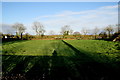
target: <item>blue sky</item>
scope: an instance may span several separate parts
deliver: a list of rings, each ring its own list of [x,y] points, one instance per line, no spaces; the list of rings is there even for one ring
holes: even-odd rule
[[[30,34],[35,34],[31,27],[33,22],[35,21],[39,21],[44,25],[47,32],[46,33],[46,34],[50,32],[49,31],[53,30],[57,33],[61,32],[60,31],[60,28],[65,25],[70,25],[74,30],[75,31],[79,31],[84,27],[88,27],[92,28],[96,26],[104,27],[105,26],[109,24],[117,24],[117,2],[3,2],[2,5],[2,18],[3,24],[7,25],[11,25],[17,22],[23,23],[27,28],[27,32],[32,33]],[[101,20],[98,20],[99,19]],[[103,22],[105,23],[102,23]]]
[[[17,22],[28,23],[33,21],[35,17],[47,15],[57,14],[57,13],[65,11],[77,11],[75,12],[80,11],[91,10],[96,9],[103,6],[116,5],[117,5],[117,3],[111,2],[106,2],[108,3],[102,2],[87,2],[83,3],[85,2],[80,3],[74,2],[76,3],[71,2],[65,3],[53,2],[55,3],[45,2],[40,3],[36,2],[15,2],[17,3],[13,2],[14,3],[7,2],[9,3],[5,2],[7,3],[3,3],[2,7],[3,9],[2,13],[3,15],[3,23],[11,23],[9,24]]]
[[[118,2],[120,0],[3,0],[1,1],[8,2]]]

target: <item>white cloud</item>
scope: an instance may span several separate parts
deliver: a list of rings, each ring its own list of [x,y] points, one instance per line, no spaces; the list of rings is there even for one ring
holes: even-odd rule
[[[81,11],[64,11],[57,13],[59,14],[47,15],[39,16],[35,18],[37,20],[41,22],[45,27],[46,32],[47,30],[46,34],[48,34],[51,30],[55,31],[55,33],[59,34],[61,27],[65,25],[70,25],[73,30],[76,31],[82,31],[80,30],[84,27],[91,29],[97,26],[100,28],[102,28],[110,24],[117,24],[118,22],[118,8],[117,10],[118,6],[116,5],[112,6],[107,6],[101,7],[97,9],[93,10]],[[31,25],[32,27],[32,23],[28,24],[29,23],[25,24],[26,28],[27,28],[26,33],[35,34],[35,33],[32,28]],[[4,27],[6,26],[4,25],[3,29],[4,28],[3,30],[6,32],[7,32],[7,29],[10,29],[9,24],[6,24],[8,27]]]
[[[118,5],[114,5],[112,6],[106,6],[99,8],[102,9],[113,9],[118,8]]]
[[[16,34],[16,30],[11,26],[14,24],[8,24],[2,23],[4,24],[0,24],[0,28],[1,28],[0,32],[4,33],[5,34]],[[23,26],[25,26],[27,30],[26,29],[25,33],[35,34],[35,33],[32,28],[31,26],[33,25],[29,24],[26,24]]]
[[[84,27],[86,27],[90,29],[95,28],[93,27],[97,26],[101,28],[106,26],[110,24],[117,24],[118,22],[118,10],[117,12],[118,8],[117,10],[118,6],[116,5],[112,6],[107,6],[101,7],[95,10],[80,11],[76,12],[72,11],[67,11],[59,12],[59,14],[47,15],[43,16],[39,16],[38,20],[43,23],[45,24],[47,30],[53,30],[57,32],[59,32],[61,27],[65,25],[70,25],[73,29],[75,31],[79,31]],[[47,19],[48,20],[43,20],[43,19]]]
[[[1,30],[0,32],[7,34],[15,34],[15,29],[12,28],[12,24],[6,24],[2,23],[4,24],[0,24]]]
[[[66,11],[60,12],[60,14],[47,15],[43,16],[36,17],[35,19],[43,18],[47,18],[60,17],[65,17],[75,15],[82,15],[89,14],[93,13],[91,14],[97,13],[97,15],[102,14],[114,14],[118,13],[112,10],[116,9],[114,10],[118,9],[118,5],[113,5],[115,6],[107,6],[101,7],[96,10],[80,11],[80,12]],[[110,11],[111,10],[113,11]]]

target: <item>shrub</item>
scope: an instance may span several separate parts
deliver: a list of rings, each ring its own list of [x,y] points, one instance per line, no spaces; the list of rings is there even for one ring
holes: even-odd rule
[[[24,35],[23,36],[23,40],[30,40],[35,37],[27,33]]]

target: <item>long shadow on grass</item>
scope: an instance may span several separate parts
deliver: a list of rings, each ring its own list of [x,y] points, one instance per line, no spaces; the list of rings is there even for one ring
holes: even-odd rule
[[[67,80],[71,79],[70,76],[69,69],[68,71],[67,65],[65,59],[65,57],[61,56],[57,56],[57,52],[55,51],[54,50],[53,55],[51,58],[51,64],[50,68],[51,66],[50,70],[51,68],[50,73],[50,79],[53,80]]]
[[[38,56],[38,57],[35,61],[35,63],[31,69],[26,73],[26,76],[27,80],[34,80],[32,79],[37,80],[47,80],[47,78],[49,78],[49,69],[48,71],[49,67],[49,63],[50,57],[48,56]],[[48,79],[48,80],[49,80],[50,79]]]
[[[119,72],[120,70],[117,71],[112,68],[104,66],[103,64],[96,61],[90,57],[81,52],[75,48],[71,45],[63,41],[63,42],[73,50],[75,51],[75,55],[73,56],[58,56],[58,54],[54,49],[54,53],[53,51],[52,56],[22,56],[8,55],[4,55],[3,58],[3,76],[9,76],[9,77],[13,76],[17,76],[19,80],[119,80]],[[20,75],[24,75],[24,79],[23,77],[22,79]],[[10,80],[14,80],[16,79],[12,79]],[[19,78],[20,76],[20,79]]]
[[[39,60],[38,58],[35,64],[26,74],[26,76],[27,80],[34,80],[32,79],[39,80],[69,80],[70,78],[69,70],[67,68],[66,63],[64,58],[66,57],[58,56],[57,57],[57,53],[55,50],[52,54],[52,56],[39,56]]]
[[[63,42],[73,50],[76,52],[76,56],[70,58],[72,59],[69,60],[73,61],[74,65],[75,63],[76,68],[78,71],[79,72],[83,74],[81,74],[82,76],[80,80],[116,80],[120,79],[119,75],[120,73],[120,68],[114,69],[114,67],[107,65],[103,64],[105,63],[100,63],[93,59],[91,59],[93,58],[86,55],[86,54],[81,52],[73,46],[70,44],[62,40]],[[88,53],[90,52],[85,51]],[[108,64],[107,62],[106,64]]]

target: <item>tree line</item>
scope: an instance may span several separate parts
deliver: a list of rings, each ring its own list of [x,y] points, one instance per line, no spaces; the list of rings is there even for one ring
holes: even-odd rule
[[[81,28],[83,29],[79,32],[80,31],[73,31],[73,29],[69,26],[71,25],[65,25],[62,27],[61,28],[60,35],[63,35],[63,39],[64,38],[69,35],[73,35],[75,37],[79,36],[79,38],[82,34],[83,37],[86,37],[86,35],[93,35],[96,40],[99,36],[99,39],[101,36],[102,40],[104,38],[109,38],[116,33],[119,33],[120,31],[120,24],[116,24],[118,25],[109,25],[104,28],[105,29],[101,29],[97,27],[95,27],[95,28],[91,30],[87,28]],[[32,26],[31,26],[34,31],[35,31],[37,36],[41,37],[41,38],[45,36],[45,31],[46,33],[45,26],[44,25],[37,21],[36,21],[34,22],[33,22]],[[24,24],[20,23],[16,23],[11,26],[15,29],[16,34],[16,38],[18,38],[23,39],[23,32],[24,34],[26,30],[26,26],[25,28]],[[55,35],[55,33],[52,29],[52,31],[50,31],[49,35]],[[31,34],[26,33],[24,36],[29,37],[31,37],[29,35]],[[113,28],[116,26],[116,29]],[[31,39],[33,37],[32,35]]]

